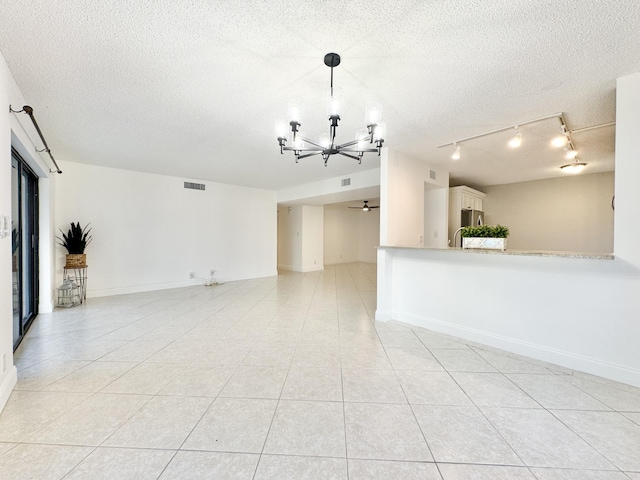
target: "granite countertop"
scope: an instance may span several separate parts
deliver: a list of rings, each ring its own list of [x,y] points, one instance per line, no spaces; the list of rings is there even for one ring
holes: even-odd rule
[[[613,254],[607,253],[589,253],[581,252],[533,250],[519,250],[509,249],[505,250],[481,249],[444,248],[439,248],[419,246],[379,246],[376,248],[385,249],[397,249],[412,250],[456,252],[474,254],[508,255],[521,256],[554,257],[573,258],[587,259],[608,260],[612,260],[615,258]]]

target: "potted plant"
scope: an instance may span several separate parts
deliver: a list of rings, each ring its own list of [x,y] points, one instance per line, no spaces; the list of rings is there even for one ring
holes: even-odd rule
[[[471,226],[464,227],[461,231],[461,236],[463,240],[463,248],[472,248],[489,249],[506,250],[506,239],[510,233],[508,228],[499,224],[494,226],[487,225]]]
[[[55,237],[59,240],[59,244],[66,248],[68,253],[66,257],[66,268],[79,268],[86,267],[86,254],[84,253],[86,246],[92,241],[92,236],[90,236],[91,228],[89,228],[89,224],[82,228],[79,222],[75,223],[71,221],[71,226],[66,234],[60,229],[63,238]]]

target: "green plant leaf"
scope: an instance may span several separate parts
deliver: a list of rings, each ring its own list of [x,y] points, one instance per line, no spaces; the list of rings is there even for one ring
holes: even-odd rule
[[[461,237],[466,238],[466,237],[483,238],[507,238],[510,233],[508,227],[504,226],[497,224],[499,225],[493,226],[488,225],[470,226],[464,227],[461,231]]]
[[[71,226],[66,234],[62,229],[59,229],[62,235],[62,238],[56,237],[60,245],[67,249],[69,254],[83,254],[86,247],[93,237],[88,234],[91,232],[90,224],[82,228],[79,222],[75,223],[71,221]]]

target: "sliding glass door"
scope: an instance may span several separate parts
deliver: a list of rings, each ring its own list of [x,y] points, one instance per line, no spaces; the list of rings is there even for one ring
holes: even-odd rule
[[[12,150],[12,221],[11,225],[12,235],[12,281],[13,303],[13,337],[14,349],[18,346],[37,314],[38,294],[38,179],[15,150]]]

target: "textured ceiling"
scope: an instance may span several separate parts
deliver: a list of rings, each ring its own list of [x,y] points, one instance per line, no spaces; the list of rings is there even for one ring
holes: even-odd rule
[[[322,62],[324,54],[333,50],[342,56],[342,63],[335,71],[335,85],[342,88],[347,101],[337,139],[348,142],[364,121],[364,105],[370,98],[383,101],[389,147],[451,171],[453,182],[478,186],[557,176],[562,159],[545,152],[547,139],[539,139],[540,149],[515,162],[504,154],[504,134],[463,145],[463,158],[455,163],[450,158],[452,148],[435,148],[441,144],[562,111],[571,130],[615,120],[615,78],[640,71],[640,3],[636,0],[513,0],[381,1],[374,0],[213,2],[205,0],[138,0],[134,2],[81,0],[3,0],[0,48],[57,159],[229,183],[276,189],[380,166],[376,155],[365,156],[362,166],[344,157],[331,158],[326,169],[317,156],[295,164],[291,154],[280,155],[273,133],[274,117],[285,113],[288,99],[295,95],[305,100],[304,133],[312,138],[326,130],[324,96],[329,83],[329,70]],[[584,173],[612,170],[614,127],[574,135],[575,144],[590,167]]]

